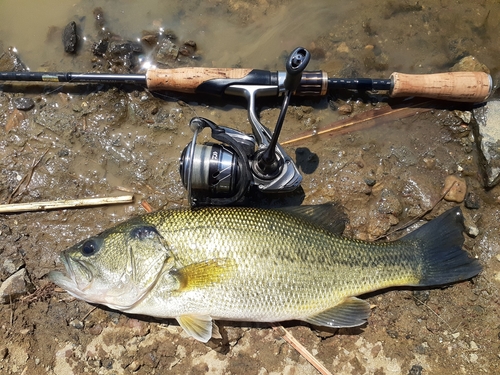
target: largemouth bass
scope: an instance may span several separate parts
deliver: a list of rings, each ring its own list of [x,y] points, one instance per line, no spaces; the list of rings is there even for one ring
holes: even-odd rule
[[[373,243],[349,239],[339,235],[343,228],[342,215],[335,204],[272,210],[268,209],[216,207],[159,211],[134,218],[65,250],[60,257],[68,275],[53,270],[49,275],[52,281],[78,298],[128,313],[176,319],[187,333],[205,343],[212,337],[212,319],[268,322],[299,320],[326,327],[353,327],[365,323],[370,313],[370,303],[356,297],[364,293],[395,286],[438,286],[468,279],[480,273],[481,266],[463,250],[463,217],[459,208],[454,208],[397,241]]]

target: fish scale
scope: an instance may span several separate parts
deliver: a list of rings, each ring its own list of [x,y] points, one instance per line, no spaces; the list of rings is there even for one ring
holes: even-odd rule
[[[68,270],[69,278],[58,272],[52,273],[51,279],[77,297],[130,313],[175,318],[189,334],[202,341],[210,340],[212,319],[271,322],[296,319],[331,327],[346,327],[364,324],[370,312],[369,304],[355,296],[393,286],[425,286],[440,285],[468,279],[480,271],[480,265],[462,250],[463,216],[458,208],[449,211],[398,241],[373,243],[349,239],[339,235],[338,221],[343,217],[336,204],[273,210],[235,207],[217,207],[158,211],[127,221],[65,251],[61,259]],[[86,250],[95,248],[95,253],[85,254]]]

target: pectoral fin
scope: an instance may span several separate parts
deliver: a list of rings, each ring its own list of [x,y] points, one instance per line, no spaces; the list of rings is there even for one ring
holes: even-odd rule
[[[180,286],[179,291],[184,292],[190,290],[195,290],[199,288],[203,288],[224,281],[231,272],[233,268],[232,265],[234,263],[227,259],[213,259],[202,262],[192,264],[171,272],[179,281]]]
[[[183,315],[176,318],[181,327],[191,336],[200,341],[205,343],[209,341],[212,336],[212,320],[210,316],[206,315],[188,314],[190,315]]]
[[[314,316],[312,316],[303,320],[315,325],[335,328],[352,327],[358,326],[366,323],[367,319],[370,314],[370,303],[355,297],[349,297],[340,304],[330,309],[324,311]]]

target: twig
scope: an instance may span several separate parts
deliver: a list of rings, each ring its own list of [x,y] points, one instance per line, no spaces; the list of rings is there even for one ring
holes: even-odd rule
[[[141,204],[141,205],[147,213],[151,213],[153,210],[153,209],[150,205],[146,200],[142,200],[140,204]]]
[[[85,320],[93,311],[97,309],[97,307],[95,306],[89,311],[88,312],[82,319],[82,322],[85,321]]]
[[[323,375],[332,375],[332,373],[310,353],[310,352],[281,325],[276,323],[270,323],[273,329],[286,341],[296,350],[313,366]]]
[[[12,295],[9,294],[9,303],[11,311],[10,312],[10,324],[11,328],[13,327],[14,315],[14,310],[12,300]]]
[[[349,118],[337,121],[325,127],[317,129],[316,131],[309,131],[300,133],[292,139],[286,140],[281,142],[281,145],[286,145],[327,134],[335,132],[339,134],[348,131],[354,131],[368,128],[383,122],[397,120],[430,110],[430,101],[412,103],[401,107],[393,108],[388,106],[381,109],[372,110],[364,112]]]
[[[93,206],[134,202],[133,201],[133,195],[126,195],[122,196],[97,198],[91,198],[68,200],[49,201],[26,203],[8,204],[0,205],[0,213],[9,213],[31,211],[40,211],[54,209],[83,207],[88,206]]]

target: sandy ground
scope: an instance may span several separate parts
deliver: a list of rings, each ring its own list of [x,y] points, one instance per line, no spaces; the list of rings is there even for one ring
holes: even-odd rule
[[[267,324],[220,322],[221,338],[202,344],[188,337],[174,321],[130,316],[75,300],[49,282],[45,276],[51,269],[62,268],[57,254],[74,243],[145,211],[137,202],[143,199],[156,208],[187,206],[186,195],[178,173],[178,157],[193,135],[186,124],[193,115],[205,116],[222,125],[249,131],[245,109],[237,102],[229,104],[182,96],[155,96],[143,90],[127,87],[52,86],[48,91],[41,86],[3,85],[0,89],[0,202],[24,202],[117,195],[133,192],[137,203],[128,205],[0,215],[0,281],[5,281],[14,269],[23,268],[29,280],[27,293],[0,304],[0,374],[165,374],[317,374],[316,370]],[[356,238],[375,239],[437,205],[425,218],[429,220],[448,208],[461,205],[466,217],[465,249],[483,264],[485,271],[471,281],[428,291],[392,290],[365,296],[374,307],[367,325],[354,329],[324,330],[299,322],[285,322],[286,329],[334,374],[492,374],[500,371],[500,231],[500,186],[485,190],[474,133],[475,122],[464,123],[464,115],[471,107],[459,106],[460,112],[451,107],[417,110],[403,118],[395,114],[368,129],[319,137],[286,146],[288,153],[302,161],[304,203],[312,204],[335,200],[343,203],[350,220],[345,235]],[[394,2],[362,8],[309,40],[315,66],[335,75],[385,77],[412,62],[413,72],[445,71],[468,53],[489,67],[496,78],[498,49],[489,37],[498,31],[499,8],[495,2],[481,1],[475,4],[445,1],[435,2]],[[283,140],[349,116],[384,108],[387,103],[370,103],[370,99],[349,92],[319,100],[294,101],[286,120]],[[260,1],[252,5],[235,1],[215,1],[212,5],[223,10],[232,23],[252,25],[263,12],[278,16],[287,5],[287,1]],[[445,179],[449,174],[463,178],[471,195],[467,206],[440,200]],[[261,110],[261,121],[272,128],[279,111],[273,101]],[[26,111],[14,109],[17,97],[33,98],[34,107]],[[90,53],[81,51],[82,69],[89,69]],[[279,205],[299,201],[296,195],[279,197]],[[452,22],[458,13],[461,22]],[[344,112],[347,103],[352,113]]]

